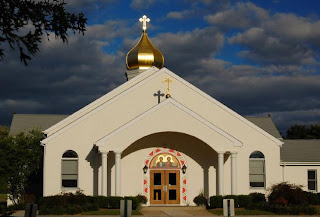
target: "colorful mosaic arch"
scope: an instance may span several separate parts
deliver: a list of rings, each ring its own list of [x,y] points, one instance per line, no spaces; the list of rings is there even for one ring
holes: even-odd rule
[[[187,167],[186,161],[183,155],[179,152],[175,150],[166,148],[155,148],[149,153],[144,162],[144,165],[148,167],[150,169],[181,169],[185,164]],[[182,204],[187,205],[187,172],[184,174],[181,173],[181,184]],[[145,174],[143,174],[143,195],[147,197],[149,200],[149,187],[150,189],[149,171]]]

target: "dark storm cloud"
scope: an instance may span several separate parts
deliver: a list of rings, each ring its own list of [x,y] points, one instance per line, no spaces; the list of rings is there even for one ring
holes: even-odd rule
[[[320,20],[314,20],[309,18],[303,17],[288,13],[278,13],[272,14],[268,11],[249,2],[236,4],[226,10],[204,17],[209,23],[226,31],[229,29],[238,29],[241,31],[229,38],[228,42],[232,44],[239,44],[247,49],[239,52],[239,56],[261,64],[276,64],[317,65],[317,58],[320,44],[318,39],[320,36]]]
[[[156,2],[158,1],[156,0],[132,0],[131,4],[130,5],[131,8],[136,9],[146,9],[152,5]]]
[[[92,34],[92,30],[96,31],[97,27],[91,26],[86,33],[88,37],[73,35],[69,37],[69,44],[64,44],[53,36],[50,38],[50,42],[44,39],[41,45],[40,52],[33,59],[27,67],[20,63],[15,53],[9,53],[6,57],[5,61],[0,62],[0,78],[1,82],[0,89],[1,93],[6,93],[0,95],[0,118],[2,123],[8,124],[10,120],[12,112],[25,113],[54,113],[69,114],[84,106],[100,96],[113,89],[125,81],[125,74],[124,54],[120,51],[114,54],[106,54],[101,49],[108,46],[107,42],[98,39],[107,37],[100,34]],[[120,31],[110,36],[109,34],[108,39],[117,37],[124,33]],[[99,30],[103,31],[110,27],[107,23],[105,27]],[[123,32],[127,31],[123,28]]]
[[[320,90],[319,65],[317,57],[318,53],[320,32],[319,21],[300,17],[293,14],[273,14],[251,3],[237,3],[232,6],[227,2],[215,7],[215,1],[204,0],[201,4],[216,8],[216,13],[204,16],[211,26],[187,31],[160,33],[151,39],[155,46],[164,54],[166,67],[242,115],[264,115],[271,113],[280,129],[285,128],[294,123],[307,123],[320,122],[320,98],[318,94]],[[139,23],[131,27],[124,21],[119,20],[115,21],[111,20],[102,25],[89,26],[85,36],[70,36],[68,45],[62,43],[52,37],[50,42],[43,41],[40,52],[27,67],[20,63],[16,54],[9,53],[4,61],[0,63],[0,89],[1,93],[0,98],[0,120],[4,123],[9,123],[13,111],[20,113],[58,113],[69,114],[84,106],[100,96],[113,89],[125,81],[125,55],[134,45],[138,41],[141,29]],[[250,65],[246,64],[236,65],[229,61],[219,58],[219,53],[223,50],[225,43],[241,45],[244,49],[238,54],[243,58],[248,59],[255,64]],[[200,8],[196,4],[191,7],[171,14],[171,19],[184,19]],[[115,39],[123,39],[117,50],[112,52],[108,50]],[[237,32],[228,38],[228,34],[230,29],[237,29]],[[146,4],[150,6],[155,2],[146,0]],[[134,1],[137,6],[145,1]],[[134,40],[127,36],[136,36]]]

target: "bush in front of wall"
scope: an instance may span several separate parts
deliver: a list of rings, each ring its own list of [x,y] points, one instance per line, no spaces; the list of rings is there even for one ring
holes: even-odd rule
[[[210,199],[210,208],[222,208],[223,206],[223,196],[219,195],[215,195],[217,196],[211,196]]]
[[[247,207],[251,207],[252,205],[252,197],[249,195],[238,195],[237,198],[238,198],[237,203],[238,201],[238,207],[247,208]]]
[[[208,202],[207,203],[207,199],[204,194],[200,194],[194,198],[193,201],[197,206],[207,206]]]
[[[319,205],[319,198],[317,194],[312,192],[305,192],[306,198],[307,196],[307,201],[308,205]]]
[[[138,200],[140,204],[147,204],[148,200],[146,196],[139,194],[135,197],[138,199]]]
[[[300,185],[290,184],[286,182],[281,182],[283,183],[276,184],[272,186],[271,187],[269,191],[270,191],[270,193],[268,197],[268,202],[270,205],[289,206],[296,206],[307,205],[307,198],[305,193],[302,189]]]
[[[265,194],[254,192],[255,193],[250,193],[249,196],[251,197],[252,201],[252,203],[265,203],[266,201]]]
[[[240,207],[238,201],[238,195],[227,195],[222,198],[224,199],[233,199],[234,201],[234,206],[236,207]]]
[[[315,207],[305,206],[307,205],[300,205],[290,206],[284,207],[286,206],[272,205],[268,205],[264,207],[263,210],[269,211],[279,215],[299,215],[304,214],[309,215],[313,215],[317,213],[317,211]]]

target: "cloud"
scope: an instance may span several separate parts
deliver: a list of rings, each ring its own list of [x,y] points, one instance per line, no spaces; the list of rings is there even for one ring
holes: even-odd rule
[[[130,5],[131,8],[136,9],[146,9],[156,2],[156,0],[132,0],[131,4]]]
[[[115,1],[113,0],[66,0],[64,1],[68,4],[67,5],[73,8],[83,7],[87,7],[91,8],[98,7],[98,5],[106,5],[111,3]]]
[[[12,112],[16,111],[19,113],[37,113],[70,114],[74,112],[82,107],[126,81],[125,74],[125,54],[120,49],[115,53],[107,53],[103,51],[113,39],[127,31],[124,24],[122,29],[111,35],[99,34],[95,35],[90,31],[97,31],[96,26],[91,26],[87,31],[85,36],[79,35],[70,35],[68,44],[64,44],[53,36],[50,36],[50,42],[44,38],[41,44],[40,51],[33,59],[27,67],[20,62],[16,53],[8,53],[4,61],[0,62],[0,79],[3,83],[0,87],[0,91],[5,94],[0,95],[0,119],[2,123],[9,123]],[[110,25],[107,24],[105,28],[108,29]]]
[[[264,65],[272,64],[275,65],[303,65],[307,67],[318,67],[318,59],[320,42],[317,40],[320,36],[320,20],[314,20],[289,13],[276,13],[272,14],[268,11],[249,2],[244,3],[237,3],[230,8],[204,17],[209,23],[220,28],[226,33],[231,29],[238,29],[239,31],[232,34],[228,41],[232,45],[237,44],[244,48],[239,52],[239,56],[252,62]]]
[[[254,4],[249,2],[245,3],[241,2],[240,3],[236,3],[235,6],[224,11],[221,11],[211,15],[205,16],[205,20],[206,20],[211,24],[213,24],[219,26],[223,28],[237,28],[244,29],[253,26],[257,25],[260,23],[265,19],[269,17],[269,15],[267,11],[263,9],[258,7]]]
[[[173,11],[171,12],[169,12],[166,16],[166,18],[173,19],[183,19],[184,17],[184,13],[183,12]]]
[[[164,32],[156,34],[151,37],[152,43],[164,54],[166,67],[242,115],[265,115],[270,112],[279,128],[284,129],[295,122],[302,123],[320,122],[319,110],[320,106],[319,88],[320,84],[318,57],[318,20],[312,20],[292,14],[277,13],[273,14],[249,2],[245,3],[225,4],[206,17],[209,26],[176,32]],[[52,36],[49,43],[45,38],[39,52],[27,68],[22,65],[15,53],[8,53],[4,62],[0,62],[0,79],[2,83],[0,90],[4,94],[0,95],[0,119],[2,123],[9,123],[13,110],[22,113],[41,113],[70,114],[77,110],[126,81],[125,74],[125,55],[137,42],[141,33],[140,23],[130,27],[128,22],[123,20],[109,20],[103,24],[89,25],[84,36],[78,35],[70,35],[68,44],[64,44]],[[237,55],[246,60],[237,66],[233,63],[231,58],[227,60],[220,56],[227,43],[229,47],[238,46],[240,51]],[[180,19],[176,22],[182,22],[187,16],[184,11],[198,12],[203,11],[201,15],[207,15],[209,9],[204,9],[197,3],[181,11],[172,11],[171,18]],[[202,3],[208,8],[215,7],[214,2],[206,1]],[[231,18],[227,16],[231,9],[235,15]],[[290,26],[290,34],[285,30],[285,25]],[[151,6],[155,1],[148,1],[147,5]],[[300,30],[291,30],[295,25]],[[137,35],[135,39],[129,38]]]

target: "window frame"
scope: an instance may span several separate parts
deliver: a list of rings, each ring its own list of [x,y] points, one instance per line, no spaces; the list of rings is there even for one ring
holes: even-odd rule
[[[307,172],[307,185],[308,191],[313,192],[317,192],[318,188],[317,187],[317,169],[308,169]],[[315,172],[315,178],[313,179],[309,179],[309,171],[311,171]],[[311,181],[315,182],[315,187],[314,191],[313,189],[309,189],[309,182],[311,182]]]
[[[266,163],[265,156],[262,152],[257,150],[258,151],[253,151],[249,156],[249,188],[252,189],[266,189]],[[263,164],[263,173],[250,173],[250,162],[252,161],[261,161]],[[250,177],[252,175],[263,175],[263,187],[259,186],[255,187],[257,186],[251,186],[251,182]],[[263,156],[263,158],[251,158],[250,156],[254,153],[256,152],[260,152]]]
[[[61,179],[60,185],[61,183],[61,189],[65,190],[68,189],[74,190],[75,189],[79,188],[79,157],[77,153],[75,151],[71,150],[68,150],[64,152],[61,159],[61,171],[60,173],[61,177],[60,181]],[[63,171],[63,162],[65,161],[76,161],[77,167],[77,173],[75,174],[64,174]],[[77,177],[76,182],[77,180],[77,182],[76,186],[72,187],[67,187],[63,186],[63,175],[76,175]],[[68,152],[68,151],[72,151],[78,156],[76,157],[63,157],[64,154]]]

